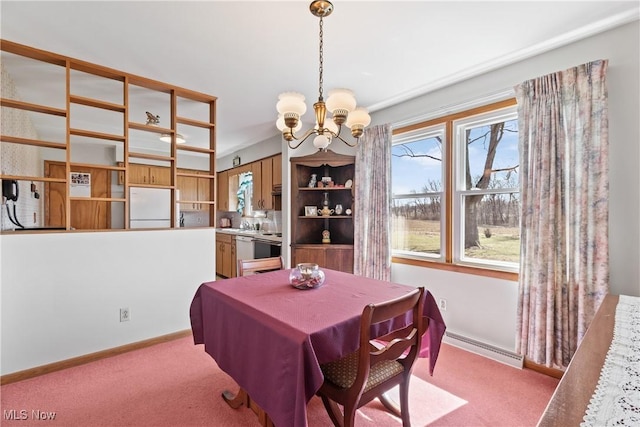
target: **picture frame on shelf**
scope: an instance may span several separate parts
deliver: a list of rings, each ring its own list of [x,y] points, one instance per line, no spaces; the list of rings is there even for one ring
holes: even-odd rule
[[[318,215],[317,210],[317,206],[305,206],[305,216],[316,216]]]

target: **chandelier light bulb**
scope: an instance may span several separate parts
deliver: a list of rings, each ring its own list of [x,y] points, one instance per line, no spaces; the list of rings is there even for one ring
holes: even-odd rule
[[[286,92],[279,95],[279,100],[276,106],[278,113],[284,115],[288,113],[294,113],[301,117],[306,111],[307,107],[305,103],[305,98],[302,94],[295,92]]]
[[[341,88],[329,91],[329,95],[326,102],[327,110],[331,112],[334,117],[334,121],[340,122],[336,124],[343,124],[348,114],[356,108],[356,100],[353,92],[348,89]]]
[[[347,118],[345,125],[350,128],[356,126],[365,127],[369,125],[371,121],[371,118],[367,109],[359,107],[352,111]]]
[[[319,149],[326,149],[330,144],[332,139],[330,134],[326,133],[324,134],[320,134],[314,138],[313,143],[314,147],[318,148]]]

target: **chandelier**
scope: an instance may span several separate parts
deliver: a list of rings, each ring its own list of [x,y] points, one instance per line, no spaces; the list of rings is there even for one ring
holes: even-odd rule
[[[279,95],[279,100],[276,107],[279,114],[276,124],[291,149],[296,149],[308,138],[312,135],[316,135],[312,142],[316,148],[326,150],[334,137],[351,147],[356,147],[365,127],[369,125],[371,121],[368,111],[363,108],[356,108],[356,100],[352,91],[347,89],[335,89],[329,92],[326,104],[323,97],[323,18],[329,16],[333,10],[333,4],[326,0],[315,0],[310,5],[310,10],[313,15],[319,18],[319,93],[318,101],[313,105],[316,123],[314,127],[308,130],[298,138],[295,133],[301,129],[302,125],[300,118],[306,111],[305,97],[301,94],[296,92],[286,92]],[[343,125],[351,129],[351,134],[356,139],[355,143],[351,143],[339,136]],[[331,118],[327,117],[327,112],[331,112]],[[291,145],[294,140],[298,141],[297,144]]]

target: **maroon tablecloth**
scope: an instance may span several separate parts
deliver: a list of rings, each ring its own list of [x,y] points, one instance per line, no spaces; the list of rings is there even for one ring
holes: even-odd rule
[[[289,270],[285,270],[205,283],[200,286],[193,299],[190,310],[191,324],[195,344],[204,344],[206,352],[214,358],[220,368],[231,376],[267,413],[277,427],[296,426],[307,426],[306,405],[324,381],[319,364],[335,360],[356,350],[358,345],[360,315],[366,304],[383,302],[409,292],[414,288],[327,269],[323,269],[326,275],[325,284],[320,288],[308,290],[294,289],[288,282]],[[420,357],[429,356],[431,374],[435,365],[445,329],[445,325],[432,295],[426,291],[424,315],[430,320]]]

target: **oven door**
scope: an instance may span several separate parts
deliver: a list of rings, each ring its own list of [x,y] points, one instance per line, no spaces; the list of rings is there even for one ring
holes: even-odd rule
[[[281,242],[266,240],[254,239],[254,259],[266,258],[273,257],[281,256]]]

